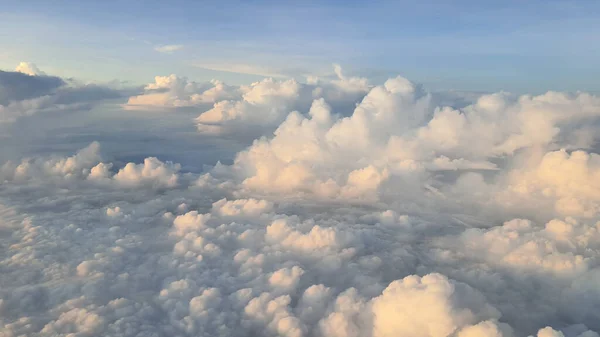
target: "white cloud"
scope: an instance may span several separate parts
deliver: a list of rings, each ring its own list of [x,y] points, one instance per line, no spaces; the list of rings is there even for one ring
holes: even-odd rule
[[[249,199],[241,199],[229,201],[225,198],[213,203],[213,211],[217,212],[223,216],[241,216],[248,217],[257,216],[269,212],[273,209],[273,203],[265,200]]]
[[[227,178],[236,177],[240,195],[272,195],[301,198],[308,195],[321,199],[369,203],[377,200],[389,202],[403,200],[425,207],[433,202],[451,205],[454,198],[458,210],[468,202],[490,210],[501,207],[517,214],[524,212],[535,213],[535,208],[551,206],[555,211],[546,217],[570,215],[593,217],[597,215],[594,162],[596,155],[580,151],[568,155],[564,152],[554,152],[557,148],[592,147],[596,137],[581,138],[577,128],[581,123],[600,120],[600,98],[584,93],[570,95],[552,92],[537,96],[526,95],[519,97],[503,93],[482,96],[473,104],[458,110],[453,108],[436,106],[430,94],[403,78],[395,78],[370,90],[349,116],[334,113],[325,98],[314,100],[308,112],[290,112],[272,135],[256,139],[249,148],[238,153]],[[289,109],[300,88],[295,82],[276,82],[271,81],[258,83],[240,102],[224,101],[198,118],[200,131],[221,122],[220,127],[239,121],[238,133],[256,123],[262,127],[278,122]],[[478,198],[467,190],[474,180],[481,182],[477,188]],[[262,89],[266,83],[271,90]],[[433,199],[429,192],[437,194]]]
[[[155,76],[155,82],[147,85],[141,95],[131,96],[124,107],[131,110],[142,109],[172,108],[198,106],[204,104],[210,104],[239,96],[238,89],[233,87],[228,86],[221,82],[216,80],[206,83],[200,83],[191,81],[184,77],[179,77],[173,74],[168,76]]]
[[[267,67],[257,65],[238,63],[229,63],[203,62],[201,63],[194,63],[193,66],[210,70],[243,74],[254,75],[276,78],[284,78],[288,77],[279,71],[271,69]]]
[[[154,48],[154,50],[161,53],[165,53],[169,54],[183,49],[185,47],[182,45],[159,45]]]
[[[59,183],[73,181],[80,181],[102,185],[107,183],[120,188],[141,188],[145,187],[156,189],[174,188],[178,186],[180,165],[169,162],[163,162],[153,157],[145,158],[143,163],[137,164],[130,162],[113,174],[111,172],[113,163],[103,163],[100,154],[100,143],[94,142],[73,156],[69,157],[23,159],[19,164],[8,162],[1,167],[0,178],[9,181],[31,181],[42,182],[49,180]]]
[[[535,198],[537,202],[534,206],[545,206],[555,210],[559,214],[565,216],[580,216],[592,219],[600,214],[600,158],[598,154],[581,151],[576,151],[569,153],[564,150],[547,152],[535,165],[509,171],[508,190],[501,192],[501,198],[508,203],[517,204],[523,200]]]
[[[171,188],[177,186],[178,182],[178,177],[177,173],[180,169],[180,165],[167,162],[166,164],[162,162],[155,157],[145,158],[143,164],[128,163],[114,175],[113,179],[119,184],[126,186],[135,186],[148,185],[157,188]]]
[[[515,219],[489,230],[471,229],[463,233],[463,242],[467,250],[474,256],[484,257],[490,264],[503,264],[522,272],[539,272],[575,276],[589,270],[590,264],[599,257],[595,251],[588,251],[600,242],[600,234],[597,227],[578,223],[575,219],[562,220],[554,219],[549,222],[542,228],[536,228],[529,220]]]
[[[429,274],[422,277],[412,275],[391,283],[383,290],[382,294],[368,301],[359,297],[352,288],[339,296],[335,304],[335,310],[322,320],[320,325],[323,335],[334,336],[361,336],[368,334],[375,337],[400,336],[417,336],[428,337],[457,335],[462,336],[472,335],[474,329],[483,330],[487,333],[497,333],[501,336],[513,336],[510,327],[496,323],[501,314],[494,308],[487,304],[483,296],[467,285],[450,280],[439,274]]]
[[[219,133],[223,132],[223,126],[231,125],[239,130],[249,126],[258,127],[272,126],[278,124],[286,111],[298,98],[300,85],[296,80],[289,80],[281,82],[269,78],[260,82],[253,83],[250,87],[242,88],[243,94],[241,101],[229,100],[216,103],[213,108],[201,114],[196,120],[199,131],[206,133]]]
[[[315,79],[309,84],[305,84],[293,79],[285,80],[277,80],[270,78],[253,83],[249,86],[243,86],[239,89],[243,94],[240,99],[232,99],[216,103],[213,108],[203,113],[196,119],[198,130],[203,133],[214,134],[242,134],[254,136],[269,135],[285,118],[291,111],[307,109],[315,99],[324,98],[337,109],[342,110],[352,107],[366,94],[370,87],[367,79],[343,76],[340,71],[338,80],[326,81]]]
[[[0,171],[0,285],[0,336],[273,336],[308,337],[332,336],[489,337],[597,337],[599,332],[600,230],[599,160],[595,146],[600,104],[598,97],[583,93],[514,96],[506,93],[483,95],[471,104],[453,107],[438,106],[435,95],[399,76],[374,87],[364,79],[348,77],[336,65],[334,80],[311,79],[309,84],[294,80],[267,79],[247,86],[230,87],[216,81],[205,85],[177,76],[157,77],[141,94],[132,96],[126,108],[195,108],[214,105],[195,121],[203,135],[197,135],[188,118],[180,128],[152,129],[158,140],[143,150],[129,151],[143,140],[126,126],[107,135],[115,137],[129,150],[105,147],[95,142],[71,155],[59,155],[50,150],[2,164]],[[174,156],[159,143],[176,139],[189,158],[203,155],[189,137],[216,142],[243,132],[260,136],[228,163],[209,168],[164,161]],[[59,79],[44,83],[45,76],[7,75],[34,81],[29,91],[0,96],[3,107],[55,95],[67,83]],[[75,134],[87,141],[88,129],[76,128]],[[184,132],[188,138],[170,138],[174,132]],[[56,149],[55,142],[42,149]],[[74,99],[67,95],[52,100]]]
[[[18,66],[15,69],[16,72],[20,72],[31,76],[37,76],[46,75],[46,73],[40,70],[35,64],[28,62],[20,62]]]

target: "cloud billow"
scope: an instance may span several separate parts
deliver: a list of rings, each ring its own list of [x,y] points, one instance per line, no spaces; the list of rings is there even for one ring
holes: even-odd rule
[[[596,150],[595,122],[600,118],[600,98],[591,94],[550,92],[540,95],[480,94],[453,104],[440,104],[438,96],[399,76],[379,85],[345,75],[336,67],[336,79],[268,80],[238,87],[216,81],[206,84],[175,76],[158,77],[140,93],[131,94],[123,113],[158,108],[167,113],[213,105],[195,119],[183,120],[203,136],[223,139],[255,137],[231,162],[189,172],[176,163],[151,156],[122,163],[110,159],[114,156],[97,141],[65,157],[49,153],[3,163],[0,169],[0,271],[0,333],[9,336],[117,336],[456,337],[597,337],[600,330],[598,290],[600,251],[600,160]],[[111,99],[113,92],[89,88],[55,98],[65,104]],[[54,95],[63,85],[48,87],[42,95]]]

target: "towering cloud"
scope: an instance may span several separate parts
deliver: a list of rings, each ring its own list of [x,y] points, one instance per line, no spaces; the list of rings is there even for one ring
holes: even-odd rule
[[[366,93],[371,87],[365,78],[344,77],[338,65],[336,69],[337,80],[321,80],[317,78],[311,78],[308,84],[301,83],[296,80],[276,80],[269,78],[240,89],[243,93],[241,99],[223,101],[215,104],[213,108],[201,114],[196,120],[199,131],[204,133],[219,134],[241,133],[256,137],[264,134],[268,135],[283,121],[289,112],[294,110],[305,111],[314,99],[325,97],[339,112],[344,112],[354,106]]]
[[[571,95],[551,92],[543,95],[517,97],[504,93],[484,95],[473,104],[460,109],[436,106],[430,94],[403,78],[394,78],[370,90],[350,116],[334,114],[330,105],[323,99],[314,100],[307,114],[292,111],[271,137],[258,138],[247,150],[239,152],[226,177],[237,177],[242,193],[265,193],[289,196],[310,195],[317,198],[364,202],[380,201],[390,202],[402,200],[428,207],[433,202],[441,202],[448,206],[464,207],[467,201],[489,208],[505,207],[518,214],[546,207],[549,215],[593,217],[597,215],[596,154],[574,149],[591,148],[596,142],[592,129],[582,129],[581,125],[600,119],[600,98],[584,93]]]

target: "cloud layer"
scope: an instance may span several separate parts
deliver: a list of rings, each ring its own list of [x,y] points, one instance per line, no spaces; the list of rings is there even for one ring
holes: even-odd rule
[[[432,93],[400,76],[378,85],[345,74],[336,66],[334,78],[308,80],[268,79],[245,86],[229,86],[217,81],[202,84],[179,76],[158,77],[140,93],[132,94],[120,113],[151,109],[175,116],[191,109],[194,117],[180,119],[199,136],[224,141],[250,141],[231,163],[189,169],[152,154],[125,161],[114,160],[119,149],[106,149],[97,141],[67,156],[49,152],[2,163],[0,171],[0,336],[185,336],[389,337],[598,337],[600,261],[600,164],[596,137],[600,116],[600,98],[586,93],[548,93],[535,96],[503,93],[466,95]],[[5,106],[47,96],[66,105],[93,101],[105,87],[78,86],[62,79],[40,74],[33,66],[19,65],[19,72],[1,76]],[[147,131],[165,136],[173,125]]]
[[[13,123],[20,118],[41,113],[50,114],[64,112],[71,112],[79,110],[88,109],[97,104],[108,100],[122,98],[128,96],[132,93],[132,89],[124,89],[107,85],[88,83],[82,83],[72,80],[47,75],[38,69],[36,65],[31,63],[21,62],[14,71],[0,71],[0,126]]]

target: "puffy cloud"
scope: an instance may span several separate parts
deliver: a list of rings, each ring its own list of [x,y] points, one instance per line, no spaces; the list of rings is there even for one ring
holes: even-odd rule
[[[212,108],[208,109],[198,116],[196,123],[199,131],[206,134],[219,134],[235,135],[246,139],[269,133],[281,123],[289,112],[296,110],[305,111],[314,99],[325,98],[336,110],[342,113],[352,110],[355,104],[361,100],[371,87],[367,80],[363,78],[345,76],[338,65],[335,66],[337,78],[332,80],[311,77],[307,83],[302,83],[294,79],[281,79],[267,78],[247,86],[243,85],[239,87],[229,86],[219,81],[214,80],[209,83],[199,83],[173,74],[169,76],[157,76],[154,83],[147,84],[142,95],[131,96],[124,108],[129,109],[155,109],[193,107],[202,108],[207,104],[214,104]]]
[[[563,332],[552,329],[554,328],[549,327],[545,327],[538,332],[537,337],[571,337],[569,336],[578,337],[595,337],[599,335],[597,333],[590,330],[585,331],[578,333],[574,331],[576,331],[580,329],[574,330],[573,334],[569,334],[565,335]]]
[[[541,316],[551,313],[567,317],[571,321],[577,321],[589,324],[596,324],[587,319],[594,307],[586,305],[585,297],[597,293],[591,290],[591,285],[597,278],[598,249],[600,242],[599,230],[600,223],[580,222],[570,217],[564,220],[554,219],[541,226],[528,220],[514,219],[506,222],[502,225],[486,229],[467,229],[461,235],[457,244],[456,238],[443,238],[434,253],[436,258],[459,263],[465,259],[471,259],[474,264],[506,275],[506,280],[523,285],[524,289],[508,290],[521,293],[526,297],[532,292],[548,294],[548,298],[540,299],[535,305],[541,314],[530,315],[528,319],[539,322]],[[490,290],[499,286],[490,284],[488,293],[493,301],[497,301],[494,296],[503,296]],[[565,332],[565,335],[577,336],[587,328],[578,333]],[[469,281],[479,283],[474,278]],[[538,288],[533,290],[533,284]]]
[[[322,320],[320,326],[323,335],[338,336],[357,336],[370,335],[374,337],[397,336],[421,336],[425,337],[460,336],[472,336],[476,331],[484,334],[478,336],[513,336],[510,327],[498,324],[496,320],[501,314],[485,302],[485,298],[467,285],[448,280],[445,276],[438,274],[429,274],[422,277],[412,275],[393,282],[386,287],[380,295],[368,301],[358,298],[353,288],[341,294],[336,301],[335,310]]]
[[[537,96],[525,95],[518,97],[505,93],[490,94],[480,97],[475,104],[465,107],[460,111],[448,108],[439,109],[425,128],[419,130],[419,135],[422,140],[442,150],[451,150],[464,152],[468,149],[474,154],[485,156],[509,155],[520,149],[538,146],[546,146],[553,143],[578,146],[588,146],[592,144],[578,144],[577,134],[573,132],[572,125],[590,118],[597,118],[600,113],[600,98],[584,93],[572,95],[553,92]]]
[[[107,208],[106,213],[107,216],[112,217],[117,217],[122,215],[121,208],[117,206],[112,208]]]
[[[173,74],[167,76],[155,76],[155,82],[147,85],[141,95],[131,96],[124,107],[131,110],[140,109],[150,109],[169,108],[190,107],[205,104],[210,104],[239,96],[238,88],[228,86],[221,82],[216,80],[205,83],[200,83],[188,80],[186,77],[180,77]]]
[[[102,147],[96,141],[72,155],[45,154],[3,164],[0,173],[0,270],[0,336],[285,336],[296,337],[341,336],[506,337],[529,336],[597,337],[600,326],[599,280],[600,226],[598,208],[598,159],[594,147],[599,98],[585,93],[516,96],[503,93],[464,98],[450,107],[438,106],[439,97],[399,76],[373,87],[364,79],[348,77],[335,66],[336,80],[311,78],[309,83],[271,79],[240,87],[217,89],[218,82],[206,86],[177,76],[159,77],[142,94],[129,99],[155,107],[199,107],[206,102],[217,103],[199,119],[199,129],[219,137],[236,129],[263,135],[241,152],[229,166],[219,163],[211,168],[181,165],[151,153],[138,156]],[[85,90],[72,89],[53,102],[90,102]],[[43,96],[54,97],[66,84],[39,85]],[[34,82],[46,77],[12,73]],[[23,95],[20,104],[40,97]]]
[[[352,108],[366,93],[371,88],[366,79],[353,77],[345,77],[338,66],[336,66],[337,80],[327,81],[312,77],[308,84],[301,83],[294,79],[284,80],[277,80],[270,78],[240,88],[243,94],[240,99],[228,100],[217,103],[213,108],[201,114],[196,120],[199,131],[204,133],[219,134],[243,133],[251,137],[267,134],[283,121],[288,113],[295,110],[304,111],[314,99],[325,98],[337,109],[341,112]]]
[[[401,172],[419,171],[423,168],[412,157],[396,158],[402,155],[391,148],[399,141],[384,129],[401,133],[406,130],[421,124],[431,108],[429,95],[413,96],[420,90],[404,79],[388,80],[385,85],[372,89],[359,105],[351,117],[334,116],[329,105],[323,99],[314,101],[307,117],[292,112],[280,126],[272,139],[259,139],[247,150],[238,154],[233,168],[245,178],[243,184],[250,188],[286,192],[305,191],[327,196],[343,195],[349,197],[360,197],[363,193],[372,194],[394,171]],[[397,111],[401,112],[413,122],[407,123]],[[407,148],[400,151],[406,152],[411,150]]]
[[[127,188],[136,188],[145,187],[156,189],[174,188],[178,186],[180,165],[169,162],[163,162],[153,157],[145,158],[143,163],[137,164],[130,162],[113,174],[111,170],[114,164],[101,162],[100,145],[97,141],[93,143],[69,157],[23,159],[18,165],[11,162],[5,163],[0,169],[0,178],[9,181],[20,181],[29,180],[43,183],[49,180],[56,182],[78,181],[101,184],[107,182],[116,187]]]
[[[91,174],[94,175],[94,167],[101,160],[99,143],[94,142],[71,157],[61,157],[46,159],[39,158],[25,159],[18,165],[8,162],[2,166],[2,178],[10,180],[43,179],[47,177],[58,177],[62,179],[81,179],[86,177]]]
[[[280,82],[270,78],[262,81],[254,83],[249,87],[244,89],[243,99],[239,101],[229,100],[217,103],[213,108],[203,113],[196,119],[200,131],[210,131],[216,127],[223,123],[238,123],[238,128],[244,124],[265,125],[270,125],[277,124],[280,120],[281,116],[285,114],[290,105],[294,103],[299,94],[300,84],[294,80],[289,80]]]
[[[515,169],[509,172],[508,189],[501,194],[501,198],[507,202],[518,204],[523,199],[533,199],[537,201],[534,205],[538,207],[542,206],[554,208],[558,214],[565,216],[578,216],[590,218],[600,214],[600,155],[583,151],[568,152],[564,150],[547,152],[535,165]]]
[[[167,188],[177,186],[178,181],[178,177],[177,173],[180,169],[180,165],[167,162],[166,164],[162,162],[155,157],[145,158],[143,164],[128,163],[114,175],[113,179],[119,184],[126,186],[135,186],[148,185],[157,188]]]
[[[273,207],[273,203],[265,200],[249,199],[241,199],[229,201],[225,198],[213,203],[213,210],[223,216],[240,216],[247,217],[258,216],[264,213],[271,211]]]
[[[546,224],[545,228],[536,228],[529,220],[515,219],[488,230],[470,229],[463,234],[464,246],[478,256],[484,256],[491,263],[503,264],[517,270],[546,272],[557,275],[575,275],[586,272],[598,257],[595,250],[600,241],[599,224],[595,226],[581,224],[571,218],[565,221],[556,219],[552,220]]]
[[[521,336],[561,320],[549,310],[533,321],[533,331],[509,314],[529,299],[512,296],[510,289],[497,289],[497,298],[468,271],[474,256],[479,256],[492,270],[490,284],[503,284],[502,268],[513,268],[518,276],[523,265],[501,262],[492,254],[511,255],[495,245],[507,240],[516,240],[506,248],[514,250],[539,236],[554,241],[558,250],[581,249],[580,254],[591,254],[598,240],[595,227],[556,219],[542,230],[516,219],[499,229],[475,230],[454,234],[442,225],[431,224],[390,211],[373,213],[363,210],[352,216],[347,209],[319,211],[310,207],[299,213],[308,219],[282,213],[287,206],[259,199],[222,199],[205,206],[206,212],[188,211],[181,204],[193,205],[198,192],[177,190],[163,198],[151,193],[124,190],[117,207],[112,196],[102,200],[90,186],[72,187],[64,198],[78,197],[64,211],[56,208],[32,218],[3,211],[5,224],[14,229],[8,254],[1,262],[5,271],[2,276],[3,332],[10,334],[71,334],[85,336],[114,335],[134,336],[138,335],[227,336],[237,333],[244,335],[321,336]],[[455,255],[460,262],[456,272],[463,280],[457,280],[434,271],[448,271],[454,260],[429,254],[442,246],[436,239],[453,244],[475,250],[468,255]],[[574,284],[553,304],[568,309],[579,303],[579,313],[572,318],[594,315],[594,301],[580,302],[582,287]],[[82,154],[78,159],[58,161],[61,168],[91,166]],[[566,335],[594,334],[585,327],[573,328],[565,325],[560,331]],[[520,242],[510,230],[528,231]],[[535,304],[545,308],[546,297],[534,297]],[[184,213],[172,218],[162,216],[167,210]],[[5,189],[0,194],[4,203],[12,193]],[[564,280],[548,281],[555,286],[564,286]],[[428,235],[425,242],[415,239],[415,235]],[[478,236],[491,235],[489,243]],[[490,245],[490,251],[479,251]]]
[[[16,72],[18,72],[32,76],[39,76],[46,75],[45,72],[41,71],[35,64],[28,62],[20,62],[18,66],[15,69]]]
[[[541,206],[555,209],[543,219],[566,215],[592,217],[598,214],[595,190],[595,154],[581,151],[567,152],[574,148],[591,148],[596,138],[586,131],[582,135],[580,125],[600,119],[600,98],[586,93],[568,94],[552,92],[537,96],[524,95],[519,97],[506,93],[482,95],[472,104],[460,109],[436,106],[433,95],[405,79],[398,76],[370,89],[351,115],[335,114],[331,105],[323,98],[313,101],[308,113],[290,112],[272,136],[256,139],[250,147],[238,153],[226,179],[233,177],[238,182],[240,195],[269,195],[302,198],[308,195],[325,200],[340,200],[363,203],[376,201],[412,203],[411,208],[428,208],[433,203],[457,208],[476,207],[494,214],[499,207],[515,215],[532,214]],[[277,120],[264,115],[268,109],[262,109],[264,121]],[[294,92],[285,90],[282,82],[275,92]],[[559,148],[567,149],[561,152],[554,152]],[[286,104],[268,104],[279,107]]]

